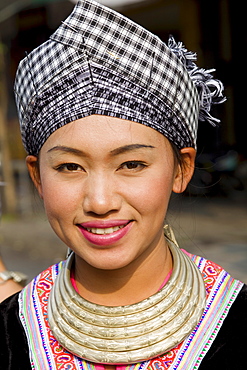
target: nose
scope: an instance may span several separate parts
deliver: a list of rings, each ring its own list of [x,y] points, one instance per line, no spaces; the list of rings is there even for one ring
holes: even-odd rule
[[[110,213],[119,211],[121,207],[121,195],[117,192],[117,187],[110,175],[104,174],[94,174],[88,176],[84,189],[83,206],[84,212],[88,214],[100,215],[101,216],[106,215]]]

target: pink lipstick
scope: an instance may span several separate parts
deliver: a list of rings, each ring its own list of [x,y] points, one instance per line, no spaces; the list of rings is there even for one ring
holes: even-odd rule
[[[118,241],[126,235],[132,226],[132,222],[128,220],[108,220],[106,221],[91,221],[80,224],[78,226],[81,232],[86,239],[91,243],[100,246],[105,246],[110,245]]]

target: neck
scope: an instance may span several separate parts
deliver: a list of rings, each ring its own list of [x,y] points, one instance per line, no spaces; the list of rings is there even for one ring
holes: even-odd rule
[[[117,306],[133,304],[139,302],[157,292],[168,274],[172,268],[172,258],[168,247],[165,243],[156,247],[148,257],[142,258],[138,258],[129,265],[116,270],[103,270],[95,268],[87,263],[77,255],[75,257],[75,278],[80,295],[89,301],[102,305],[109,306]]]

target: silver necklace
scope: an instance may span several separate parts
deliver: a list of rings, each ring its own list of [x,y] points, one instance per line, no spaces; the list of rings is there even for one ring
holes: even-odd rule
[[[180,343],[191,333],[198,323],[204,310],[206,297],[205,286],[200,272],[192,260],[178,248],[172,234],[167,234],[170,249],[173,259],[173,272],[167,284],[157,293],[142,301],[132,305],[112,307],[95,304],[88,301],[81,297],[73,288],[70,279],[71,267],[74,260],[74,252],[70,255],[58,276],[50,294],[48,308],[48,319],[52,333],[61,345],[70,352],[81,358],[91,362],[106,364],[128,364],[142,362],[165,353]]]

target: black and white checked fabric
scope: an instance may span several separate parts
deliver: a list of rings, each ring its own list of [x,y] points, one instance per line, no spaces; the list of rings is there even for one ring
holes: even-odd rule
[[[34,50],[21,61],[16,75],[15,92],[24,145],[28,153],[37,155],[44,142],[55,130],[72,121],[93,114],[98,114],[123,118],[144,124],[159,131],[180,148],[188,146],[195,147],[199,110],[198,93],[186,69],[179,59],[159,38],[120,14],[92,0],[81,0],[76,5],[73,12],[61,25],[49,40]]]

